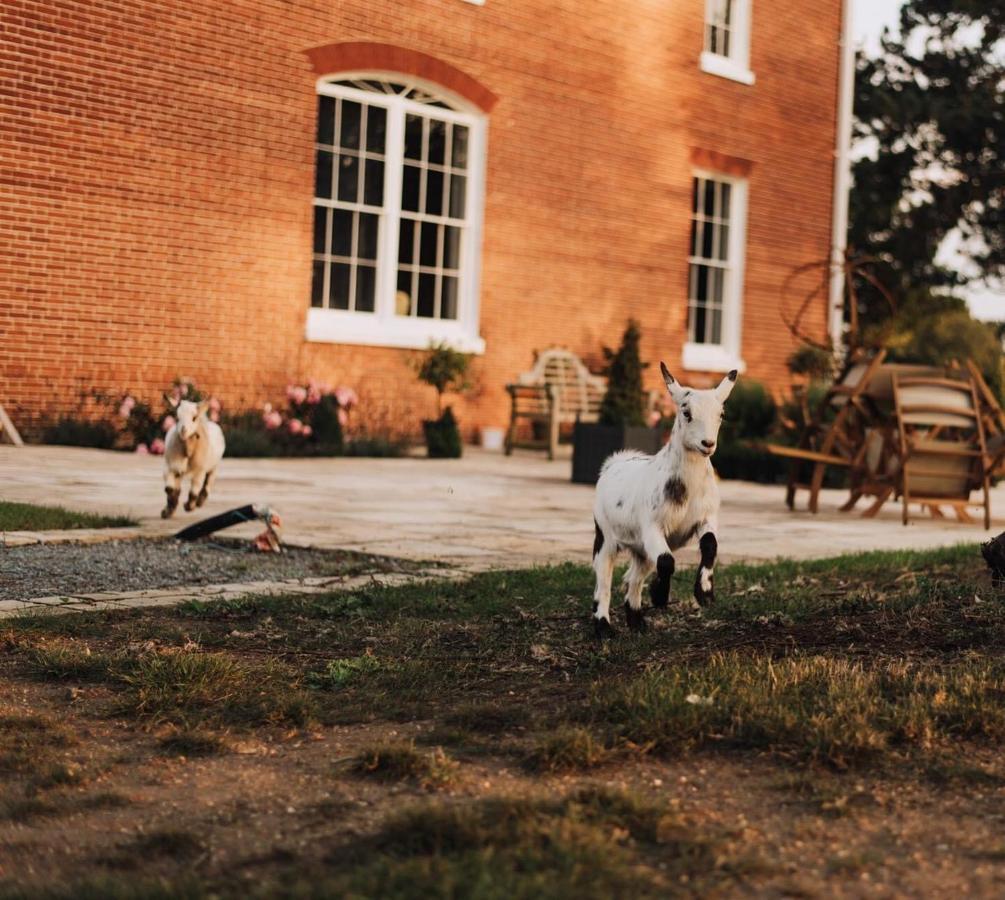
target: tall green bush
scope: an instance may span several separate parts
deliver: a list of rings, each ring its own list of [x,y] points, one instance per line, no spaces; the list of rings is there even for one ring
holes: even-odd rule
[[[646,365],[641,362],[639,348],[641,334],[638,322],[630,319],[617,352],[604,346],[603,350],[607,363],[605,371],[609,382],[602,403],[599,416],[599,423],[609,425],[640,426],[645,424],[645,415],[642,373]]]

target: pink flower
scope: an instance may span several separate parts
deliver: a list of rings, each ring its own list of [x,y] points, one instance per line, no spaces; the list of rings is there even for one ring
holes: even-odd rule
[[[264,417],[264,423],[266,428],[272,430],[279,428],[282,423],[282,415],[277,411],[270,411]]]
[[[263,407],[263,414],[267,415],[272,412],[273,408],[272,403],[265,403]]]
[[[165,450],[165,442],[160,438],[155,438],[150,443],[149,448],[149,452],[155,455],[162,455]]]
[[[335,396],[339,406],[345,409],[350,409],[358,403],[358,396],[353,389],[345,386],[341,386],[335,389]]]
[[[306,399],[308,395],[308,390],[301,386],[296,386],[288,390],[288,396],[295,404],[302,404]]]
[[[659,411],[654,410],[649,413],[649,427],[656,427],[661,421],[662,417]]]
[[[311,436],[313,432],[312,426],[308,425],[304,425],[301,433],[305,438]]]
[[[190,385],[187,381],[182,383],[179,387],[180,393],[182,397],[188,396],[190,387]]]
[[[135,399],[131,396],[126,396],[121,403],[119,410],[119,415],[123,418],[128,418],[136,403]]]
[[[219,412],[222,408],[219,400],[215,396],[210,398],[209,403],[209,409],[214,412]]]
[[[337,413],[338,420],[340,424],[343,428],[347,426],[348,422],[348,414],[344,408],[340,407]]]
[[[307,391],[306,400],[308,404],[315,405],[320,402],[321,396],[322,396],[320,392],[313,384]]]
[[[301,420],[294,418],[289,421],[288,426],[290,433],[295,435],[300,434],[303,430],[304,426]]]
[[[134,452],[141,455],[146,455],[149,453],[149,449],[146,444],[141,444],[137,445]]]
[[[169,432],[172,427],[176,424],[176,419],[171,415],[167,415],[164,419],[162,425],[163,430],[165,433]]]

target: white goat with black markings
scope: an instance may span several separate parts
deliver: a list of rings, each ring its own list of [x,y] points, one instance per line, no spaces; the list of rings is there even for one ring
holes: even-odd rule
[[[594,600],[594,627],[599,638],[613,634],[610,618],[611,584],[617,553],[628,550],[632,560],[625,577],[625,609],[628,628],[639,631],[646,627],[642,609],[642,586],[654,569],[657,575],[649,589],[654,608],[666,608],[670,599],[671,578],[676,564],[672,553],[698,536],[701,559],[694,587],[694,598],[701,607],[714,601],[713,570],[717,552],[717,522],[720,500],[717,481],[710,459],[715,450],[725,402],[735,384],[737,372],[732,370],[714,390],[694,390],[680,385],[661,362],[663,378],[678,411],[669,443],[655,455],[626,450],[612,455],[604,464],[597,485],[594,509],[595,529],[593,564],[596,577]]]
[[[209,400],[198,403],[183,400],[176,404],[176,422],[168,432],[165,441],[165,464],[164,475],[166,504],[161,513],[162,518],[169,518],[176,510],[181,494],[183,477],[190,477],[189,495],[184,505],[186,512],[203,505],[215,478],[217,468],[225,452],[225,441],[221,426],[207,418]]]

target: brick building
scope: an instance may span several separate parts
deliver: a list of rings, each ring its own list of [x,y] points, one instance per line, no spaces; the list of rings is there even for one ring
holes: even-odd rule
[[[841,0],[770,0],[556,0],[220,0],[199,4],[170,0],[5,0],[0,9],[0,401],[25,425],[74,404],[77,393],[91,388],[156,395],[178,375],[192,376],[234,408],[276,397],[289,381],[312,377],[356,386],[372,404],[417,421],[432,409],[429,392],[416,386],[408,356],[438,337],[478,352],[478,389],[461,409],[465,425],[504,424],[508,412],[504,383],[531,366],[534,350],[564,344],[595,364],[632,314],[643,324],[643,353],[699,384],[738,364],[751,376],[781,388],[793,342],[780,317],[780,287],[792,268],[830,255],[834,225],[834,149],[838,138]],[[826,296],[811,305],[804,325],[822,337],[829,327]]]

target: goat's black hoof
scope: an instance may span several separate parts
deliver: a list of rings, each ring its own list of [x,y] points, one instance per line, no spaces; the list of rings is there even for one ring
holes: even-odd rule
[[[174,509],[168,508],[164,508],[160,514],[162,519],[166,519],[171,517],[173,515]]]
[[[626,623],[629,629],[635,632],[642,632],[646,631],[647,626],[642,609],[633,609],[626,601],[625,608]]]
[[[711,605],[715,602],[714,589],[710,587],[706,592],[702,587],[699,581],[695,583],[694,594],[694,598],[700,607],[705,607]]]
[[[196,505],[199,509],[204,505],[209,495],[205,493],[201,493],[198,497],[196,501]]]
[[[649,594],[653,607],[657,609],[664,610],[668,607],[670,599],[670,588],[669,584],[664,585],[658,580],[651,583],[649,587]]]
[[[613,637],[615,632],[608,618],[594,618],[594,629],[595,637],[600,640],[607,640]]]
[[[192,511],[196,507],[196,502],[194,498],[190,498],[185,502],[184,507],[185,511],[188,512]]]

